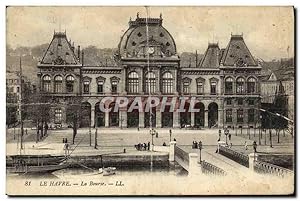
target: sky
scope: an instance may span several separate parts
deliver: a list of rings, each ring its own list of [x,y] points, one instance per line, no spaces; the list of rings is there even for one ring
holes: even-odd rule
[[[209,42],[218,42],[221,48],[225,48],[229,41],[231,34],[242,34],[247,45],[253,55],[264,60],[269,60],[283,58],[294,55],[294,13],[292,7],[160,7],[150,6],[149,11],[150,17],[157,18],[162,14],[163,21],[163,25],[171,34],[175,40],[178,52],[197,52],[204,53]],[[14,48],[20,46],[33,46],[51,42],[54,30],[58,31],[62,31],[66,30],[68,38],[75,42],[75,46],[80,44],[83,48],[93,44],[99,48],[116,48],[123,33],[127,30],[130,17],[134,20],[138,11],[141,18],[146,16],[146,11],[145,7],[82,7],[8,7],[6,12],[7,26],[6,33],[7,44]]]

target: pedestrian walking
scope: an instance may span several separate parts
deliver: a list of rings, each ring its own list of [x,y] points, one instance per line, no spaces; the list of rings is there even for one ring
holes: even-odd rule
[[[221,129],[219,129],[219,140],[221,137],[221,133],[222,133]]]
[[[244,146],[246,151],[247,149],[248,151],[248,145],[246,140]]]
[[[254,154],[255,153],[257,152],[257,144],[255,140],[253,143]]]
[[[148,150],[150,150],[150,142],[148,142]]]
[[[230,142],[231,140],[231,136],[230,132],[228,136],[229,140]]]
[[[176,138],[174,138],[173,141],[176,141]]]

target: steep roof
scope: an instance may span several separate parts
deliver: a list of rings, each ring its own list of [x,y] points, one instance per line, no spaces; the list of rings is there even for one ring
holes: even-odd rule
[[[248,48],[245,43],[242,35],[231,35],[231,38],[223,54],[223,56],[221,62],[224,66],[234,66],[234,65],[243,67],[244,66],[257,66],[257,64]]]
[[[41,64],[52,64],[56,65],[75,64],[79,64],[79,62],[74,52],[74,47],[72,47],[70,43],[67,39],[66,33],[64,32],[54,32],[53,38],[50,44],[41,61]]]
[[[129,27],[122,37],[118,46],[118,54],[123,57],[127,57],[127,53],[129,57],[135,57],[137,53],[145,47],[147,40],[147,35],[146,31],[147,29],[146,25],[148,25],[148,32],[149,46],[159,46],[164,56],[165,55],[173,56],[177,54],[176,46],[175,41],[172,36],[168,31],[168,30],[163,27],[162,22],[163,21],[162,17],[158,18],[140,18],[137,14],[137,18],[134,21],[130,20],[129,23]]]
[[[207,68],[217,68],[219,67],[220,57],[220,49],[217,43],[209,43],[208,47],[204,55],[204,58],[202,59],[200,67]]]

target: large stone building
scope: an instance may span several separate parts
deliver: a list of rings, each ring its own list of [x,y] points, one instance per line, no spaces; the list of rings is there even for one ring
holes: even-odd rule
[[[152,127],[178,127],[185,125],[208,127],[239,126],[246,127],[259,125],[260,91],[260,75],[261,67],[252,56],[245,43],[242,35],[232,35],[226,48],[221,49],[217,43],[210,43],[201,61],[197,62],[196,67],[190,67],[180,66],[180,59],[175,40],[163,25],[163,18],[142,18],[138,16],[134,21],[130,20],[128,29],[121,38],[115,58],[117,65],[104,67],[84,65],[84,54],[80,51],[80,47],[76,48],[67,39],[66,33],[55,33],[51,42],[44,56],[38,65],[41,92],[53,102],[52,117],[51,123],[66,124],[67,108],[75,99],[79,100],[83,106],[81,126],[130,127],[149,127],[150,112],[143,112],[136,110],[127,113],[127,107],[121,108],[117,111],[103,112],[99,110],[99,103],[101,99],[108,96],[117,97],[127,97],[131,100],[138,96],[143,100],[149,96],[161,98],[184,97],[188,99],[195,97],[199,101],[195,106],[200,112],[175,112],[168,110],[162,111],[157,107],[152,109]],[[104,105],[108,108],[114,106],[115,101]],[[189,107],[190,102],[186,102],[185,108]],[[179,104],[175,104],[176,109]]]

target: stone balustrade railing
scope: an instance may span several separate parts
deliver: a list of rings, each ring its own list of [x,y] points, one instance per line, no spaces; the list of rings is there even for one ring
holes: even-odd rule
[[[231,159],[244,166],[249,167],[249,157],[246,155],[244,155],[227,147],[226,147],[223,145],[219,145],[219,154],[221,154]]]
[[[226,174],[226,172],[222,169],[209,163],[205,161],[201,161],[201,167],[202,173],[209,174],[217,175],[221,175],[225,176]]]
[[[259,173],[270,174],[282,177],[291,176],[293,176],[294,172],[290,170],[276,165],[260,161],[256,160],[254,162],[254,171],[258,172]]]

